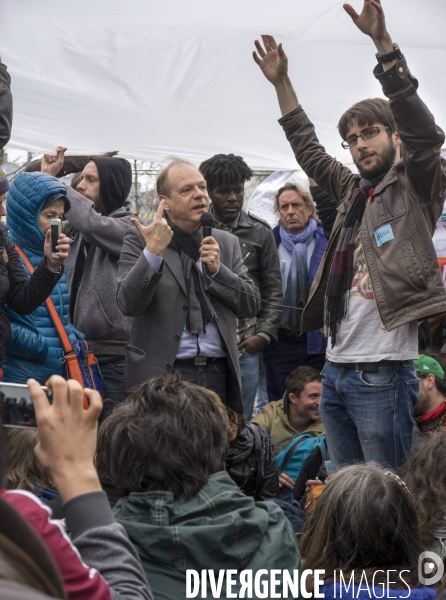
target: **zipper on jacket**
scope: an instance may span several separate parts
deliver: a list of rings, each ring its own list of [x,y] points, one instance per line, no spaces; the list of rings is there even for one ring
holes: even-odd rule
[[[242,262],[244,265],[251,254],[251,251],[248,251],[243,258]]]

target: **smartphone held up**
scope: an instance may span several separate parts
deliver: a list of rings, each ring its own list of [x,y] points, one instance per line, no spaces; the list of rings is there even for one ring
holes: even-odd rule
[[[34,407],[32,402],[29,387],[25,384],[18,384],[14,383],[0,382],[0,411],[2,423],[6,427],[37,429]],[[51,403],[52,393],[49,388],[42,386]]]
[[[59,236],[60,236],[62,232],[62,228],[61,219],[51,219],[50,223],[51,241],[51,256],[54,258],[58,258],[58,253],[57,249]]]

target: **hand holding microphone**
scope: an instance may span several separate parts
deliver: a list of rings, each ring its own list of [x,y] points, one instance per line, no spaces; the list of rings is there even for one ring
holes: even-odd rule
[[[201,224],[203,228],[203,238],[200,250],[201,259],[206,274],[214,274],[220,269],[220,249],[218,243],[212,236],[212,229],[214,221],[213,215],[209,212],[201,214]]]

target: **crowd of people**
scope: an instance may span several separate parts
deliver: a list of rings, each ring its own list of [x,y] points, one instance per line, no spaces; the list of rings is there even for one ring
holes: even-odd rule
[[[435,349],[429,331],[446,317],[446,292],[431,238],[446,199],[446,172],[439,152],[446,137],[417,93],[418,83],[387,30],[380,0],[365,0],[361,14],[343,5],[355,25],[375,43],[377,64],[373,72],[387,99],[360,100],[341,116],[338,127],[343,147],[350,149],[357,173],[326,154],[288,76],[288,59],[281,44],[267,34],[255,42],[254,61],[276,92],[282,116],[279,122],[309,182],[309,190],[292,180],[277,189],[273,200],[278,224],[274,228],[244,209],[244,186],[254,173],[237,153],[214,155],[197,167],[178,157],[161,169],[155,182],[159,203],[153,222],[146,223],[128,207],[132,178],[130,163],[112,152],[90,157],[65,157],[66,147],[33,162],[9,184],[6,174],[0,175],[0,261],[0,396],[4,428],[0,433],[0,598],[132,599],[178,600],[200,594],[187,595],[188,572],[201,573],[201,597],[253,597],[248,584],[260,576],[282,589],[296,571],[307,573],[305,597],[386,597],[430,600],[442,593],[443,562],[446,558],[446,406],[445,357]],[[0,59],[0,146],[8,144],[12,125],[11,77]],[[254,407],[262,370],[265,374],[268,403],[255,414]],[[426,574],[420,559],[426,554],[439,559]],[[270,590],[254,597],[289,597]],[[100,376],[84,379],[93,365]],[[72,173],[71,186],[58,179]],[[230,573],[241,574],[235,585]]]

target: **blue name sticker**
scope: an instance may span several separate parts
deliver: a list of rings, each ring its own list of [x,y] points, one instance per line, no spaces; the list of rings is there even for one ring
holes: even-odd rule
[[[374,232],[375,237],[378,248],[379,247],[390,240],[394,239],[393,231],[391,226],[392,225],[388,224],[383,226]]]

